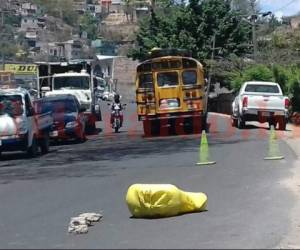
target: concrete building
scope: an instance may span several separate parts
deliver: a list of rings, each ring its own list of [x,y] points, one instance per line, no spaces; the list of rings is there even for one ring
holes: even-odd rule
[[[102,8],[101,5],[95,4],[88,4],[87,6],[87,10],[93,15],[96,17],[100,17],[102,12]]]
[[[25,37],[27,41],[28,46],[31,48],[37,47],[36,46],[38,34],[38,31],[35,29],[27,29],[25,35]]]
[[[111,1],[110,12],[113,13],[119,13],[123,12],[123,3],[122,5],[123,1],[121,0],[113,0]]]
[[[85,0],[73,0],[73,4],[76,11],[80,14],[84,14],[86,12],[87,8],[87,1]]]
[[[104,14],[115,13],[119,13],[123,11],[122,2],[122,0],[100,0],[99,3],[101,5],[102,13]]]
[[[63,59],[66,60],[78,59],[82,58],[83,50],[83,45],[81,41],[79,40],[68,40],[70,41],[61,42],[41,43],[39,44],[40,48],[40,51],[44,53],[45,54],[49,54],[50,58],[50,60],[54,61],[58,61]]]
[[[25,3],[21,4],[20,10],[19,13],[23,16],[33,16],[37,14],[38,9],[37,5],[27,2],[28,3]]]
[[[63,44],[59,43],[49,43],[48,46],[48,53],[50,57],[60,58],[64,58],[64,48]]]
[[[115,56],[117,53],[117,47],[115,42],[110,41],[106,41],[102,39],[99,38],[91,42],[91,48],[93,48],[96,54],[107,55],[111,56]]]
[[[29,16],[23,16],[21,20],[21,26],[20,31],[25,32],[29,29],[38,29],[39,26],[38,19],[37,17]]]
[[[65,58],[67,58],[67,60],[73,59],[77,59],[81,58],[82,53],[83,49],[83,45],[81,41],[79,40],[70,40],[63,43],[64,44]]]

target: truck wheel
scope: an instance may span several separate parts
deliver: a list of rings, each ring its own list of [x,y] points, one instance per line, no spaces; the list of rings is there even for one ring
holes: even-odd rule
[[[50,144],[49,133],[45,133],[43,136],[43,137],[40,143],[41,153],[43,154],[47,154],[49,151]]]
[[[145,120],[143,122],[143,126],[144,134],[146,137],[151,136],[151,121]]]
[[[94,121],[92,124],[88,124],[90,123],[86,124],[86,131],[88,134],[92,134],[96,129],[96,125]]]
[[[151,123],[151,134],[154,135],[160,135],[160,121],[158,120],[153,120]]]
[[[231,123],[232,127],[238,127],[238,119],[234,118],[231,118]]]
[[[245,126],[245,122],[240,116],[237,120],[237,126],[239,129],[243,129]]]
[[[38,153],[38,143],[36,138],[34,137],[33,136],[32,144],[27,150],[27,155],[31,158],[36,157]]]
[[[193,122],[191,118],[185,118],[184,123],[184,132],[185,134],[189,134],[193,133]]]
[[[286,121],[285,117],[281,117],[283,118],[280,118],[279,123],[279,130],[283,130],[284,132],[286,129]]]
[[[277,122],[275,121],[270,121],[269,124],[269,128],[270,130],[272,126],[273,126],[275,130],[277,126]]]
[[[81,128],[78,136],[77,139],[78,142],[82,143],[86,141],[86,137],[85,130],[82,128]]]

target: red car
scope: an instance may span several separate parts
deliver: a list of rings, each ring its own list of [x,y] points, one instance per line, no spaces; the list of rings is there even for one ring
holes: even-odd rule
[[[81,107],[76,97],[72,95],[66,94],[68,95],[58,95],[46,97],[39,99],[35,101],[35,105],[38,112],[41,111],[45,112],[46,111],[51,112],[53,117],[53,127],[50,133],[50,138],[57,140],[61,139],[65,140],[74,138],[81,142],[85,141],[86,137],[85,132],[85,125],[86,123],[85,119],[84,114],[85,109]]]

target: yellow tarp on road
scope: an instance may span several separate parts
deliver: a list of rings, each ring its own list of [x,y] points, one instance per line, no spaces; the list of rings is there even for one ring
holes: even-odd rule
[[[198,193],[186,192],[179,189],[175,186],[170,184],[135,184],[130,186],[127,193],[126,200],[129,209],[133,217],[140,218],[154,218],[167,217],[174,216],[186,213],[199,212],[206,210],[207,200],[207,196],[203,193]]]

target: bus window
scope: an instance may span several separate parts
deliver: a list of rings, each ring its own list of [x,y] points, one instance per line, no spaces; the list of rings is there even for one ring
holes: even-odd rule
[[[188,59],[184,59],[182,60],[183,66],[183,68],[197,68],[197,63],[193,60]]]
[[[197,84],[197,72],[194,70],[186,70],[188,71],[184,71],[182,75],[183,80],[183,84],[186,85],[193,85]]]
[[[170,68],[173,69],[178,69],[182,67],[181,62],[182,61],[177,60],[175,61],[170,61]]]
[[[157,76],[157,82],[159,87],[174,86],[178,85],[179,81],[178,80],[178,76],[177,72],[165,72],[163,73],[158,73]]]
[[[146,63],[142,64],[137,67],[137,71],[140,72],[150,72],[152,69],[151,63]]]
[[[153,70],[159,70],[168,69],[170,68],[169,63],[168,61],[162,61],[160,62],[154,62],[152,65]]]
[[[150,73],[146,74],[140,74],[139,77],[139,87],[142,88],[153,88],[153,83],[152,74]]]

